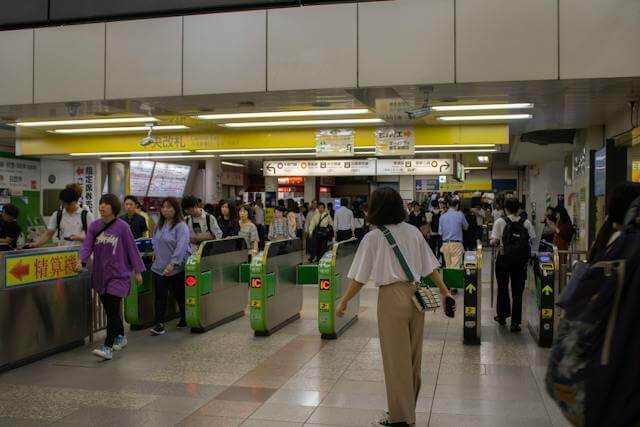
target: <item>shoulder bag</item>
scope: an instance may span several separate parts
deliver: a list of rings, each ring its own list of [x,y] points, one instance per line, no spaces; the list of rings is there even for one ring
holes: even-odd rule
[[[414,276],[405,258],[390,231],[384,226],[377,227],[380,229],[390,245],[407,277],[407,280],[417,287],[412,298],[413,301],[416,307],[420,312],[435,311],[441,304],[440,295],[434,292],[428,287],[423,287],[419,281],[416,281]]]

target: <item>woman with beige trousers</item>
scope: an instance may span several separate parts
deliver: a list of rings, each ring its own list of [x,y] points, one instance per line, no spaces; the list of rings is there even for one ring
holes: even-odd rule
[[[415,409],[421,385],[421,368],[424,322],[425,314],[417,309],[412,299],[416,287],[408,279],[394,251],[380,229],[376,228],[365,235],[358,249],[348,275],[351,280],[350,287],[342,298],[336,311],[337,316],[343,316],[349,302],[370,279],[379,288],[377,313],[378,325],[389,411],[378,421],[372,424],[378,426],[409,426],[416,423]],[[391,233],[414,277],[419,278],[429,276],[439,289],[442,301],[451,296],[437,270],[439,264],[419,230],[406,222],[406,213],[402,199],[394,189],[380,188],[372,194],[367,222],[378,227],[385,226]]]

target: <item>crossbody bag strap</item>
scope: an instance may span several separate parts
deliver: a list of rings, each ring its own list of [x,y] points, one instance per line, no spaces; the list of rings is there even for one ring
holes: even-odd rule
[[[389,229],[384,226],[379,226],[379,228],[388,242],[396,256],[402,268],[406,275],[409,282],[415,283],[415,278],[406,260]]]

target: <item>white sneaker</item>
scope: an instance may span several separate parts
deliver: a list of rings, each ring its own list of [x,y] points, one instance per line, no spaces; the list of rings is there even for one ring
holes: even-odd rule
[[[125,347],[126,347],[128,343],[127,339],[124,335],[120,335],[115,338],[113,346],[113,350],[117,351],[121,350]]]
[[[93,354],[104,359],[105,360],[111,360],[113,357],[113,352],[112,348],[108,347],[104,344],[99,347],[93,350],[92,354]]]

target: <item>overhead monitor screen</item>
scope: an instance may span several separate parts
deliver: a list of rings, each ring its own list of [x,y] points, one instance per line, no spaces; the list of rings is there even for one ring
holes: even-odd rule
[[[155,161],[130,161],[130,194],[137,196],[146,196],[154,168]]]
[[[147,195],[149,197],[175,197],[179,198],[183,196],[190,172],[192,166],[175,164],[156,162],[152,177],[150,183]]]

